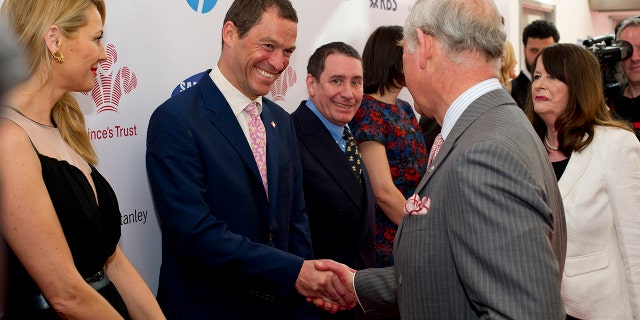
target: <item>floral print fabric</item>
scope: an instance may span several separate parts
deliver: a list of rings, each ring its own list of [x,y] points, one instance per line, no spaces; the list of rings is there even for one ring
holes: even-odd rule
[[[395,104],[388,104],[365,94],[361,105],[354,118],[349,125],[358,144],[364,141],[375,141],[384,145],[389,163],[392,179],[395,185],[407,199],[411,197],[427,168],[428,153],[424,139],[415,114],[410,104],[403,100],[397,99]],[[376,237],[375,246],[377,267],[384,267],[393,265],[393,257],[392,250],[397,226],[389,220],[381,209],[376,208]]]

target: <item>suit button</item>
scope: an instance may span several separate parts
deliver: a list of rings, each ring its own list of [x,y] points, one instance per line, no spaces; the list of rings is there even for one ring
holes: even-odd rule
[[[344,209],[338,209],[337,214],[340,216],[344,215]]]

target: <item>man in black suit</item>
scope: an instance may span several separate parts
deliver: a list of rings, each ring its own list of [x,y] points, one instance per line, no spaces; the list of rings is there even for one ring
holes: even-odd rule
[[[341,42],[332,42],[317,49],[310,58],[307,68],[306,84],[309,92],[309,99],[302,102],[292,116],[297,136],[303,172],[303,188],[311,232],[313,250],[315,258],[330,259],[340,262],[354,269],[361,269],[375,266],[374,243],[374,227],[375,199],[366,169],[347,125],[353,118],[363,98],[363,69],[360,55],[353,47]],[[321,314],[321,319],[354,319],[353,311],[347,311],[332,315],[327,313]]]
[[[532,64],[537,54],[544,48],[558,42],[560,37],[558,31],[553,23],[542,20],[535,20],[524,28],[522,37],[525,60],[525,66],[517,77],[511,81],[512,88],[511,95],[520,108],[524,110],[526,104],[526,100],[530,91],[531,77],[531,70]]]

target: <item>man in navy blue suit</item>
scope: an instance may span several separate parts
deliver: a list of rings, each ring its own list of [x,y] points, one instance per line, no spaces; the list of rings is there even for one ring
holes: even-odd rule
[[[295,132],[289,113],[264,97],[279,74],[284,71],[294,50],[297,33],[297,15],[289,0],[235,0],[227,13],[222,30],[222,52],[218,63],[201,78],[196,85],[169,99],[155,110],[149,122],[147,141],[147,170],[162,233],[162,263],[159,282],[158,300],[168,319],[315,319],[317,309],[304,298],[322,298],[346,305],[356,303],[333,273],[318,271],[313,266],[311,241],[302,187],[302,174]],[[266,151],[254,157],[251,146],[256,122],[260,123],[266,139]],[[249,104],[257,108],[260,119],[251,118]]]

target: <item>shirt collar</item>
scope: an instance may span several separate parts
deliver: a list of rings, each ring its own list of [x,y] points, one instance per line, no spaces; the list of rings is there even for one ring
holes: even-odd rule
[[[339,126],[331,122],[324,117],[317,108],[311,99],[306,100],[306,106],[318,117],[331,134],[335,141],[339,144],[342,139],[343,131],[344,131],[344,127]]]
[[[524,69],[522,69],[523,75],[524,73],[527,78],[531,81],[532,77],[532,76],[528,69],[526,68]]]
[[[441,133],[444,140],[451,131],[459,118],[469,105],[483,95],[494,90],[501,89],[502,87],[499,81],[492,77],[491,79],[485,80],[471,87],[461,94],[451,105],[446,112],[444,118]]]
[[[254,101],[258,103],[258,110],[261,114],[262,108],[262,96],[258,96],[255,100],[251,100],[242,93],[230,83],[227,79],[221,72],[217,64],[211,69],[213,70],[209,74],[212,80],[221,92],[229,104],[236,118],[244,109],[250,102]]]

